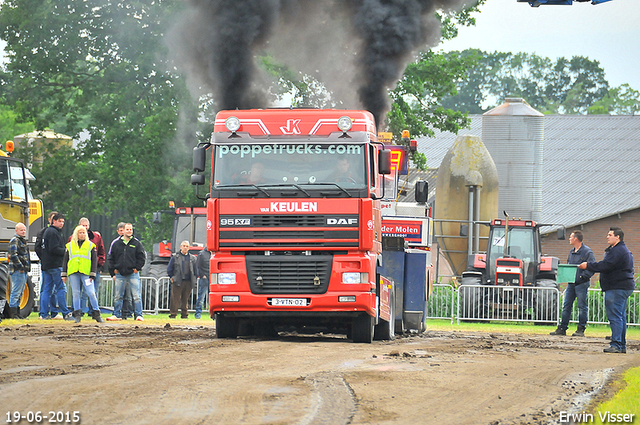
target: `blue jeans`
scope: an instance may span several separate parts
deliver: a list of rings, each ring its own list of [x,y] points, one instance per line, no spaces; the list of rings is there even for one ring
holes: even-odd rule
[[[66,304],[66,297],[67,291],[66,286],[61,278],[62,267],[58,268],[55,268],[43,271],[43,280],[40,298],[40,310],[39,315],[44,318],[48,315],[48,311],[44,310],[50,305],[52,291],[56,290],[56,297],[58,308],[63,315],[67,315],[70,311]]]
[[[209,281],[207,277],[202,278],[198,278],[197,287],[198,289],[195,312],[195,317],[200,319],[201,315],[204,301],[209,292]]]
[[[27,280],[27,273],[23,271],[16,271],[11,274],[11,283],[12,287],[9,302],[9,307],[19,307],[19,303],[25,288]]]
[[[605,291],[605,306],[608,319],[609,319],[611,331],[611,346],[621,350],[626,348],[626,329],[627,325],[626,316],[627,301],[633,292],[633,290],[613,289]]]
[[[587,299],[588,289],[590,285],[590,281],[579,284],[568,284],[564,295],[562,316],[560,328],[565,330],[568,329],[568,325],[570,320],[574,302],[577,297],[579,314],[578,319],[578,326],[586,327],[588,319],[588,304]]]
[[[90,278],[90,276],[80,273],[72,273],[68,278],[72,289],[73,301],[73,307],[74,311],[81,310],[81,297],[83,292],[87,294],[93,310],[98,310],[98,303],[96,295],[94,282]]]
[[[117,318],[122,318],[122,309],[125,292],[127,286],[130,288],[133,300],[134,314],[136,318],[142,316],[141,283],[139,273],[133,273],[133,274],[126,276],[119,274],[115,274],[115,291],[114,314]]]
[[[81,309],[83,313],[87,313],[91,314],[94,309],[91,302],[90,302],[88,293],[85,291],[84,286],[80,289],[81,297]],[[94,292],[97,300],[99,293],[99,288],[101,281],[100,282],[101,276],[99,272],[95,276],[94,282],[92,286],[94,286]],[[99,310],[99,308],[96,309]],[[89,305],[88,303],[89,300]],[[75,308],[75,303],[74,306]],[[100,304],[95,304],[98,305]]]

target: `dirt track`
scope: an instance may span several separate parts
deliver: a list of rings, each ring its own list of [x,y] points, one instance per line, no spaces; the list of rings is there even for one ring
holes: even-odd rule
[[[276,340],[217,340],[212,325],[188,327],[176,322],[166,326],[126,323],[98,325],[84,322],[78,325],[67,323],[22,325],[0,328],[0,388],[3,423],[8,412],[79,412],[82,424],[237,424],[544,424],[560,420],[560,410],[581,412],[591,396],[606,393],[607,383],[626,368],[640,365],[640,342],[630,340],[628,355],[602,354],[603,338],[560,338],[538,335],[428,331],[423,335],[370,344],[354,344],[337,335],[282,335]]]

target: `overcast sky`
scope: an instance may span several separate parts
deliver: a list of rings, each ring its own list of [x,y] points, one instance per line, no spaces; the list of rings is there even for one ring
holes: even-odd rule
[[[475,27],[462,28],[458,37],[440,46],[445,50],[463,50],[467,48],[478,48],[485,51],[516,52],[534,53],[540,56],[555,58],[560,57],[585,56],[600,63],[611,86],[618,86],[626,82],[636,90],[640,90],[640,0],[613,0],[597,5],[589,3],[575,3],[570,6],[541,6],[533,9],[526,3],[519,3],[515,0],[487,0],[480,13],[475,15],[477,22]]]
[[[577,55],[585,56],[600,62],[611,85],[615,87],[627,82],[635,89],[640,91],[640,0],[614,0],[598,5],[587,3],[575,3],[571,6],[541,6],[533,9],[526,3],[519,3],[515,0],[487,0],[480,13],[476,15],[477,23],[475,27],[461,29],[459,37],[439,47],[445,50],[463,50],[467,48],[478,48],[486,51],[517,52],[527,52],[553,58],[563,56],[567,58]],[[0,40],[0,54],[4,52],[5,43]]]

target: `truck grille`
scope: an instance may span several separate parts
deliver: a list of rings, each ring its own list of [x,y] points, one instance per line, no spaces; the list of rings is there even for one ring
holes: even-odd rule
[[[321,294],[327,291],[331,274],[333,255],[318,255],[306,256],[302,255],[288,256],[280,255],[274,256],[246,255],[246,264],[250,288],[252,293],[259,294]]]
[[[284,247],[299,248],[307,247],[312,248],[316,247],[357,248],[359,244],[359,234],[358,215],[284,215],[266,216],[248,215],[244,216],[236,215],[220,215],[219,246],[223,248],[280,248]]]

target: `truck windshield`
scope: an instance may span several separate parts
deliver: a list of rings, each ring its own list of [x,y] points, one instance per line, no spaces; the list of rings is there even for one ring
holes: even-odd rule
[[[180,215],[176,218],[175,229],[176,232],[175,239],[177,246],[183,241],[189,241],[190,245],[203,247],[206,243],[206,217],[202,215],[194,215],[193,220],[195,227],[193,230],[191,226],[192,224],[191,215]]]
[[[0,194],[2,198],[16,202],[26,202],[28,190],[26,177],[21,162],[6,160],[1,162],[0,163]]]
[[[367,150],[363,144],[325,144],[308,142],[306,143],[249,144],[230,144],[216,145],[214,153],[214,187],[246,185],[268,186],[272,184],[320,184],[325,183],[353,188],[366,188],[365,165]]]
[[[534,242],[533,237],[534,233],[531,227],[510,227],[507,242],[507,255],[521,259],[526,259],[533,260],[534,252]],[[505,242],[504,233],[504,228],[494,228],[492,235],[492,239],[491,256],[496,258],[502,256],[504,252],[504,246]]]

